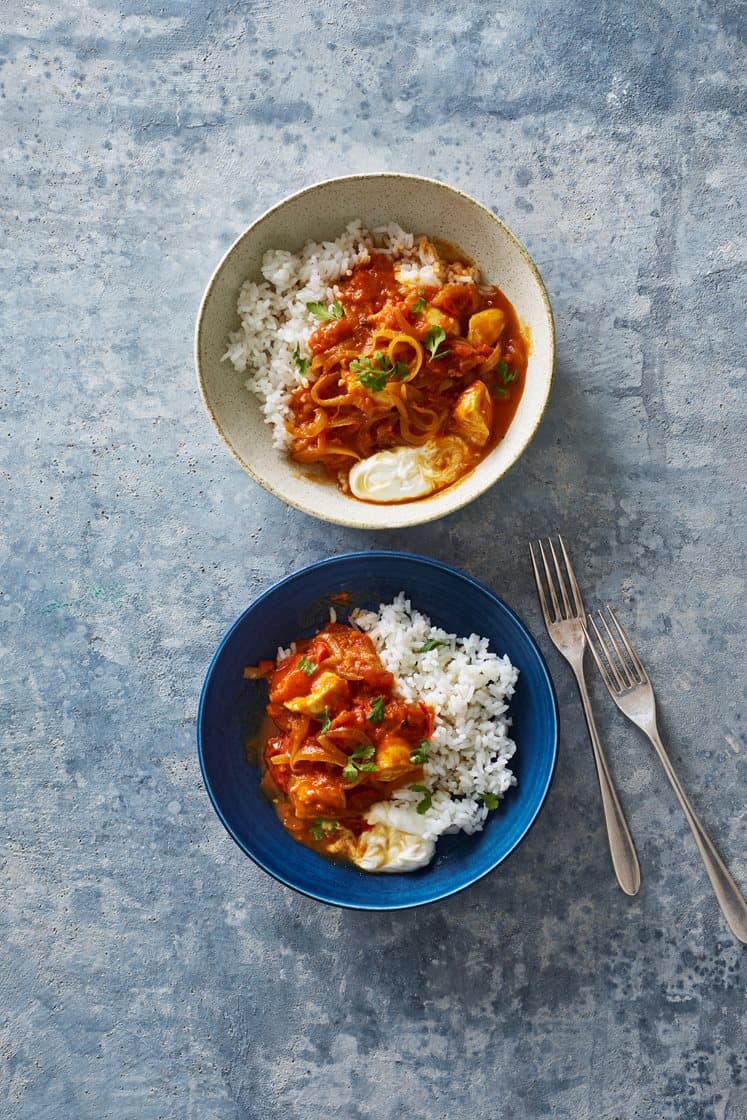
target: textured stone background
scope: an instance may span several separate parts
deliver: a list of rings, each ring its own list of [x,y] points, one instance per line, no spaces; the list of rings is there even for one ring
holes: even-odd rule
[[[190,346],[198,301],[213,265],[244,225],[283,195],[327,175],[384,168],[427,173],[468,189],[508,221],[534,254],[554,302],[560,341],[552,408],[531,448],[506,480],[466,511],[421,530],[378,536],[379,546],[412,548],[455,562],[490,583],[522,613],[547,647],[526,565],[526,539],[560,526],[573,546],[589,598],[620,601],[660,690],[663,727],[682,778],[740,883],[747,884],[743,806],[747,764],[743,726],[744,380],[743,64],[737,2],[605,3],[438,4],[406,0],[386,19],[375,2],[270,3],[6,0],[1,16],[3,287],[3,789],[0,1010],[2,1115],[23,1120],[285,1119],[742,1120],[747,1116],[742,952],[722,921],[684,822],[649,750],[595,689],[601,726],[640,853],[645,885],[634,901],[615,888],[588,745],[566,667],[551,653],[563,715],[562,757],[550,801],[527,841],[500,871],[448,904],[391,916],[338,912],[297,897],[256,870],[225,835],[200,784],[193,737],[197,694],[210,654],[228,622],[271,580],[323,555],[372,543],[371,536],[325,526],[287,509],[249,482],[216,439],[197,396]]]

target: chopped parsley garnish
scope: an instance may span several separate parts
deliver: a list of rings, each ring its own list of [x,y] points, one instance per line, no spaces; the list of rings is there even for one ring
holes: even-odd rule
[[[408,788],[413,791],[424,795],[422,799],[416,806],[416,811],[421,815],[426,813],[432,806],[432,792],[428,787],[421,784],[411,784]]]
[[[319,841],[325,838],[325,836],[332,836],[336,834],[338,825],[336,821],[329,821],[322,818],[316,818],[308,829],[309,833],[315,840]]]
[[[517,380],[517,372],[509,369],[506,362],[502,360],[497,363],[496,370],[496,375],[500,382],[495,385],[493,389],[493,394],[500,398],[505,398],[508,394],[507,386]]]
[[[357,379],[365,388],[374,393],[381,392],[389,379],[402,380],[408,376],[409,368],[406,363],[399,361],[393,363],[383,352],[376,350],[371,358],[364,356],[354,359],[350,363],[350,371],[357,374]]]
[[[370,709],[367,718],[368,722],[375,724],[381,723],[384,716],[384,698],[380,696],[373,699],[370,703]]]
[[[318,302],[307,302],[306,306],[309,312],[320,322],[327,322],[341,319],[344,315],[344,311],[338,300],[335,300],[330,307],[326,307],[322,304]]]
[[[357,373],[357,377],[362,386],[373,393],[379,393],[385,388],[387,381],[387,373],[362,371]]]
[[[357,781],[359,776],[359,772],[375,772],[377,769],[375,762],[369,761],[375,753],[375,747],[369,743],[362,744],[353,751],[349,757],[348,761],[342,772],[343,777],[346,781],[351,782]]]
[[[439,351],[439,348],[446,338],[446,334],[442,327],[433,325],[424,336],[423,341],[430,354],[431,361],[443,358],[449,354],[450,350],[443,350]]]
[[[312,676],[318,667],[317,664],[303,656],[298,663],[297,668],[310,677]]]
[[[429,639],[415,652],[421,653],[428,652],[434,649],[448,645],[447,641],[436,639]]]
[[[322,723],[321,732],[324,733],[330,729],[331,721],[329,710],[326,709],[322,712],[315,714],[314,718]]]
[[[418,290],[418,298],[411,306],[409,311],[413,314],[418,314],[425,310],[427,306],[427,302],[424,296],[424,290]]]
[[[421,741],[418,747],[413,749],[410,755],[410,761],[415,765],[424,765],[428,760],[428,749],[430,745],[430,741],[426,739]]]
[[[308,359],[301,357],[299,344],[297,344],[292,356],[301,377],[305,379],[308,375],[307,371],[309,362]]]
[[[498,808],[501,799],[497,794],[490,792],[486,792],[481,795],[482,801],[485,807],[489,810],[494,810]]]

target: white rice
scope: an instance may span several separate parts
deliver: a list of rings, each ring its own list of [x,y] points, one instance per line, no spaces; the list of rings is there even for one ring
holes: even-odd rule
[[[507,657],[489,651],[487,639],[474,634],[462,639],[435,627],[426,616],[413,609],[403,591],[389,604],[382,604],[377,612],[354,612],[352,621],[370,636],[385,667],[394,675],[398,692],[406,701],[427,703],[436,711],[423,784],[432,790],[432,807],[421,815],[421,836],[432,840],[445,833],[460,831],[471,833],[481,830],[488,814],[481,797],[488,792],[500,797],[517,781],[507,764],[517,749],[509,734],[508,702],[515,689],[518,673]],[[392,803],[410,811],[422,800],[423,794],[404,788],[393,793]],[[431,638],[446,644],[425,652],[418,652]]]
[[[444,265],[427,241],[403,230],[395,223],[369,231],[357,220],[350,223],[336,240],[322,243],[308,242],[297,255],[284,250],[271,250],[264,254],[261,269],[263,281],[247,280],[240,289],[237,306],[241,327],[230,334],[224,360],[230,360],[238,373],[246,375],[245,387],[258,397],[264,418],[273,428],[273,442],[276,447],[284,447],[288,440],[284,422],[289,395],[304,381],[292,357],[297,346],[300,358],[309,358],[308,339],[318,324],[307,308],[307,302],[318,302],[329,307],[338,296],[337,281],[350,274],[357,265],[368,261],[374,246],[398,263],[395,269],[399,282],[406,287],[437,286],[444,281]],[[449,275],[450,280],[473,279],[474,269],[462,276]]]

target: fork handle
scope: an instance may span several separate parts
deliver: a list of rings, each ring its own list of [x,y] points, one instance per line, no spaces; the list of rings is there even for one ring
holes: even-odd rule
[[[656,726],[651,729],[643,727],[658,756],[675,793],[686,818],[700,853],[706,871],[725,919],[735,936],[743,943],[747,944],[747,904],[730,873],[699,820],[673,768]]]
[[[641,882],[640,870],[636,852],[612,779],[600,741],[582,668],[573,666],[585,716],[590,737],[600,790],[612,862],[619,885],[627,895],[638,894]]]

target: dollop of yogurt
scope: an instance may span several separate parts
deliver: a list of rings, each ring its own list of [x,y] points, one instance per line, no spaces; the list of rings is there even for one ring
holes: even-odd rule
[[[433,857],[435,850],[435,840],[423,837],[424,821],[414,810],[387,802],[381,802],[372,806],[365,818],[372,827],[361,835],[352,858],[356,865],[367,871],[392,872],[406,872],[427,865]]]
[[[383,503],[407,500],[426,496],[440,487],[454,482],[474,461],[465,441],[456,435],[434,437],[419,447],[402,446],[378,452],[354,464],[349,473],[350,488],[355,497],[364,500]]]
[[[425,476],[422,467],[420,449],[415,447],[400,447],[395,449],[378,452],[356,463],[349,472],[349,483],[355,497],[369,501],[388,502],[425,496],[433,490],[433,482]]]

